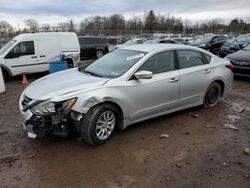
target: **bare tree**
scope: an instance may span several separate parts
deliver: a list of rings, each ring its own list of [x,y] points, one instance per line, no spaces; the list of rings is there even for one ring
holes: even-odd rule
[[[50,31],[51,27],[49,24],[44,24],[40,27],[41,29],[41,30],[46,32]]]
[[[11,34],[9,33],[13,31],[13,27],[6,21],[0,21],[0,31],[3,35],[3,39],[5,39],[1,42],[5,43],[7,41],[8,35]]]
[[[29,30],[33,32],[37,32],[39,28],[39,24],[37,20],[33,19],[26,19],[24,22],[26,26],[27,26]]]

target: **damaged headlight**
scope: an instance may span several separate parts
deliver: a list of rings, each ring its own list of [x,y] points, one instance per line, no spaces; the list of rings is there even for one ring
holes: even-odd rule
[[[198,46],[201,47],[201,48],[206,46],[206,44],[202,44]]]
[[[65,100],[67,101],[58,102],[44,101],[33,107],[31,110],[34,114],[39,115],[47,115],[63,111],[67,111],[71,109],[77,100],[77,98],[72,98],[74,99]]]

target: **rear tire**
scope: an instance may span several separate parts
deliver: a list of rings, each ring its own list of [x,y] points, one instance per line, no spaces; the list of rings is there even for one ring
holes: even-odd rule
[[[208,88],[204,97],[204,107],[214,107],[218,102],[221,95],[222,90],[220,85],[216,82],[215,82],[211,84]]]
[[[103,144],[109,140],[112,136],[115,131],[116,128],[120,121],[119,115],[118,114],[114,109],[114,107],[109,105],[110,104],[102,104],[104,105],[99,105],[90,109],[88,113],[85,115],[81,129],[81,135],[85,142],[86,142],[92,145],[99,145]]]

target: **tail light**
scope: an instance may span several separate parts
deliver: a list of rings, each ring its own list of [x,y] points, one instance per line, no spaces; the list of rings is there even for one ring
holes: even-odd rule
[[[232,64],[227,64],[224,66],[233,72],[233,68],[234,68]]]

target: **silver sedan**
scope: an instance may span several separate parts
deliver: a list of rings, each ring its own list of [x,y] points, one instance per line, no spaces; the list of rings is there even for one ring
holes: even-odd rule
[[[206,107],[214,107],[218,102],[219,98],[223,97],[229,92],[232,87],[233,73],[232,74],[233,67],[227,59],[222,59],[210,53],[199,48],[173,44],[147,44],[124,47],[116,50],[104,56],[88,66],[76,69],[72,69],[49,75],[34,82],[25,89],[20,99],[19,105],[23,120],[24,127],[28,133],[28,136],[33,138],[40,137],[48,133],[62,136],[66,136],[73,131],[77,131],[87,143],[94,145],[102,144],[111,138],[116,128],[124,129],[129,125],[152,118],[199,105],[203,105]]]

